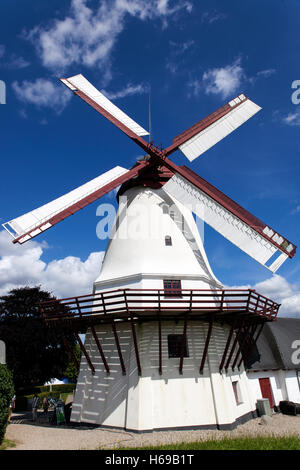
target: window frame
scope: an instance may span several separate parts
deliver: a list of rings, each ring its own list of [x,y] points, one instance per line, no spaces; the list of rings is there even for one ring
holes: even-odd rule
[[[165,238],[165,246],[172,246],[172,237],[170,235],[166,235]]]
[[[232,386],[237,406],[242,404],[243,402],[243,401],[240,388],[239,382],[238,380],[234,380],[233,382],[232,380]]]
[[[163,290],[164,288],[164,297],[167,298],[171,297],[171,298],[175,297],[176,298],[182,298],[182,291],[181,280],[176,279],[164,279],[163,281],[164,285]],[[179,287],[178,288],[174,288],[173,283],[179,283]],[[167,288],[166,283],[171,283],[170,287],[168,287]]]
[[[178,358],[180,358],[182,353],[182,343],[184,338],[184,334],[170,334],[167,336],[168,346],[168,355],[169,359]],[[184,353],[183,357],[187,358],[191,357],[189,355],[188,340],[187,335],[185,341]],[[173,351],[170,350],[174,347]]]

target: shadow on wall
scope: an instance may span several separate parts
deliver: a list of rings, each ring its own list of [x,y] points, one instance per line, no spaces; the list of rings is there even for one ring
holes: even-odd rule
[[[120,426],[120,419],[123,427],[127,428],[128,416],[128,409],[134,406],[136,414],[138,414],[138,407],[142,405],[142,399],[139,395],[139,378],[135,351],[130,324],[117,324],[118,335],[121,347],[122,355],[126,369],[126,375],[123,375],[113,333],[109,325],[97,326],[97,332],[105,357],[110,369],[110,374],[106,373],[101,357],[90,331],[87,332],[85,345],[95,369],[95,375],[93,376],[83,355],[72,412],[72,421],[81,421],[116,426]],[[229,328],[215,323],[203,374],[200,375],[199,370],[204,350],[208,327],[208,323],[195,324],[190,322],[187,327],[187,350],[190,357],[184,357],[183,366],[183,375],[179,373],[180,358],[169,358],[168,347],[168,335],[174,334],[179,335],[183,333],[183,322],[162,322],[162,375],[159,374],[159,346],[158,323],[143,323],[136,326],[139,355],[142,372],[141,376],[143,380],[159,381],[170,387],[164,390],[164,397],[168,400],[168,393],[171,393],[182,379],[189,380],[189,384],[203,384],[210,376],[211,372],[219,373],[219,366],[226,342]],[[207,390],[207,398],[211,399],[211,391],[210,386]],[[146,394],[145,396],[145,406],[147,406]],[[203,407],[208,406],[203,401]]]

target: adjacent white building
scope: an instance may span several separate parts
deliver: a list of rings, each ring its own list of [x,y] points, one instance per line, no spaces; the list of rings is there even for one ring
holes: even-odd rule
[[[248,359],[247,372],[253,396],[257,399],[264,398],[268,398],[270,402],[271,408],[278,406],[280,401],[291,401],[296,403],[300,403],[300,319],[294,318],[284,318],[278,317],[275,322],[266,323],[251,355]]]

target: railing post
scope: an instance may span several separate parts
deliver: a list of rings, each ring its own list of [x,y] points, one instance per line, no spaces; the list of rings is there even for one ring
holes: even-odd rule
[[[181,356],[180,358],[179,373],[182,375],[184,353],[185,349],[186,342],[186,338],[187,322],[188,316],[189,315],[185,314],[184,323],[183,336],[182,343]]]
[[[220,311],[223,312],[224,308],[223,309],[224,303],[224,299],[225,293],[224,289],[222,289],[221,300]]]
[[[101,297],[103,310],[105,315],[106,315],[107,312],[106,311],[105,301],[104,298],[103,293],[101,293]]]
[[[75,298],[78,311],[78,312],[80,316],[80,318],[82,318],[82,314],[80,306],[78,299],[78,297]]]
[[[158,316],[158,327],[159,345],[159,374],[162,375],[162,341],[161,326],[161,322],[160,313]]]

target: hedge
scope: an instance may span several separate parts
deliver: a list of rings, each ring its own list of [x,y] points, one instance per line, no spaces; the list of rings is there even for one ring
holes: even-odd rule
[[[5,364],[0,364],[0,445],[4,438],[9,416],[9,407],[11,400],[14,395],[14,387],[12,375]]]
[[[58,399],[61,395],[66,399],[68,394],[72,394],[75,389],[76,384],[60,384],[58,385],[52,385],[52,391],[50,391],[50,386],[37,386],[22,390],[23,394],[26,389],[27,394],[21,395],[17,395],[16,402],[16,411],[22,411],[27,410],[28,406],[28,402],[32,399],[35,393],[39,396],[39,407],[42,407],[42,402],[44,397],[48,397],[52,396],[54,399]]]
[[[52,387],[52,391],[59,391],[63,393],[72,393],[76,386],[76,384],[53,384],[52,386],[48,385],[37,386],[33,386],[20,389],[18,391],[17,395],[21,396],[38,394],[40,393],[47,392],[51,393],[50,391],[50,387]]]

